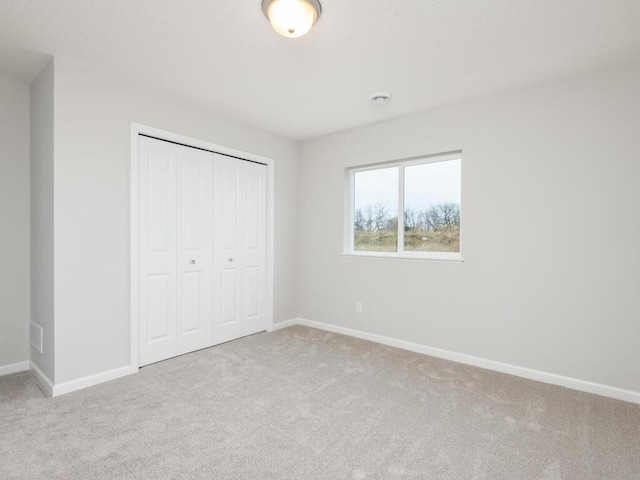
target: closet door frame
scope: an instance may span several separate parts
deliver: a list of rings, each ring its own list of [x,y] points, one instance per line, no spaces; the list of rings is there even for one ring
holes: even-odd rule
[[[140,225],[139,210],[139,136],[144,135],[190,147],[199,148],[249,161],[260,163],[266,165],[266,305],[265,317],[266,321],[266,331],[271,332],[273,328],[273,287],[274,255],[274,173],[275,163],[273,159],[241,151],[224,146],[144,125],[131,122],[130,184],[130,286],[130,363],[131,373],[137,373],[139,369],[139,326],[140,322],[139,313],[139,245]]]

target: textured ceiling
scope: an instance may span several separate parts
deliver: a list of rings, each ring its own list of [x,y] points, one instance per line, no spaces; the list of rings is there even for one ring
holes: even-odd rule
[[[291,138],[304,139],[401,115],[460,99],[623,63],[640,60],[640,0],[322,0],[323,16],[307,36],[290,40],[277,35],[263,16],[258,0],[0,0],[0,72],[30,82],[51,55],[72,58],[151,89],[204,105],[216,112]],[[376,107],[367,102],[370,94],[379,90],[391,92],[394,100],[386,106]]]

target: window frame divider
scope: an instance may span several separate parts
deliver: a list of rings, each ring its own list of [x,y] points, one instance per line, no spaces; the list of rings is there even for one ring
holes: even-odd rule
[[[398,219],[397,254],[404,254],[404,183],[404,172],[405,166],[401,164],[402,165],[398,165],[399,169],[398,176],[398,213],[397,215]]]

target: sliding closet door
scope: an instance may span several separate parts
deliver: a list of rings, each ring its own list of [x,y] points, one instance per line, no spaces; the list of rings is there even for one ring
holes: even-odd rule
[[[246,334],[252,334],[266,329],[265,305],[266,301],[266,165],[247,162],[242,162],[244,183],[243,196],[243,215],[242,219],[243,233],[242,243],[243,251],[242,321],[246,329]]]
[[[213,153],[187,147],[177,146],[177,198],[178,221],[177,238],[177,307],[177,353],[181,354],[207,347],[212,345],[212,189]]]
[[[219,155],[214,155],[214,216],[216,220],[214,230],[214,291],[220,294],[218,303],[214,306],[214,343],[220,343],[265,330],[266,270],[266,166]]]
[[[139,184],[140,227],[139,232],[140,248],[139,252],[140,266],[139,270],[140,286],[139,290],[140,320],[140,366],[145,365],[176,355],[177,347],[176,283],[177,265],[177,241],[176,234],[177,222],[176,199],[176,145],[141,137],[139,143]]]
[[[266,166],[202,150],[140,136],[139,141],[139,309],[140,367],[148,364],[266,330]]]
[[[143,137],[139,139],[140,272],[139,298],[140,312],[140,362],[141,366],[212,345],[211,307],[212,303],[212,202],[211,193],[212,171],[212,153]]]

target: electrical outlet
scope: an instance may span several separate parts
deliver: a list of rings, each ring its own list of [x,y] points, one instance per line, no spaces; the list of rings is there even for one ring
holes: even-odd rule
[[[361,314],[363,311],[363,307],[361,302],[356,302],[356,312],[357,314]]]

